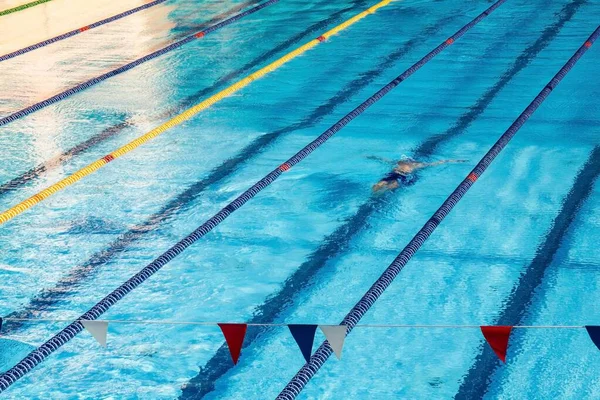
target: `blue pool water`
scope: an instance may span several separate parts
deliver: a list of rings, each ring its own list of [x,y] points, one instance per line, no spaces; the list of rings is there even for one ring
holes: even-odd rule
[[[319,149],[116,305],[102,318],[189,321],[246,321],[254,317],[276,323],[338,323],[500,135],[598,25],[599,1],[510,0]],[[73,320],[385,84],[490,5],[490,1],[404,1],[393,3],[241,91],[0,226],[0,316],[21,310],[34,317]],[[597,79],[600,54],[594,45],[418,253],[362,321],[369,324],[492,324],[569,325],[600,324],[599,283],[600,188],[597,183],[600,84]],[[374,4],[366,1],[299,1],[283,1],[199,40],[0,129],[1,184],[111,127],[121,126],[117,134],[15,190],[0,195],[0,205],[4,210],[144,133],[188,107]],[[490,369],[476,359],[483,343],[478,330],[360,328],[348,335],[341,362],[331,358],[301,393],[302,399],[493,398],[511,399],[600,398],[597,369],[600,355],[582,329],[517,331],[512,338],[507,366]],[[245,349],[235,369],[219,349],[224,341],[217,326],[111,324],[107,349],[102,349],[85,331],[5,392],[4,398],[169,399],[174,398],[239,399],[274,398],[305,361],[286,328],[266,330]],[[0,64],[0,111],[5,115],[195,32],[195,26],[232,7],[237,2],[172,0],[147,11]],[[469,162],[424,170],[416,184],[374,199],[370,188],[389,168],[366,157],[399,158],[402,154],[427,159],[465,159]],[[66,326],[62,323],[5,324],[6,337],[23,341],[0,361],[13,362]],[[69,290],[32,302],[42,289],[49,289],[69,276]],[[151,227],[131,240],[131,230],[144,224]]]

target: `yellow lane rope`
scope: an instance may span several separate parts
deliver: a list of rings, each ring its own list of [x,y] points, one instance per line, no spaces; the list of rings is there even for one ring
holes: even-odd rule
[[[389,4],[393,0],[383,0],[323,34],[264,67],[251,74],[234,84],[181,113],[145,134],[107,155],[82,168],[76,172],[12,207],[0,213],[0,224],[3,224],[59,191],[75,183],[84,177],[93,173],[115,159],[124,155],[163,133],[169,129],[182,123],[221,100],[242,89],[253,81],[262,77],[316,46],[330,37],[349,27],[380,8]]]

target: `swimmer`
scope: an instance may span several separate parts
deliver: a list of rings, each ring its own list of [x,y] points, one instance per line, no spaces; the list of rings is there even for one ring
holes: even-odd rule
[[[393,170],[377,183],[372,188],[375,193],[384,190],[393,190],[397,188],[402,184],[406,185],[412,183],[413,177],[413,173],[417,170],[432,166],[448,163],[462,163],[467,161],[465,160],[445,160],[429,163],[419,162],[408,158],[400,160],[396,162],[379,157],[373,156],[367,158],[369,158],[391,164],[395,164]]]

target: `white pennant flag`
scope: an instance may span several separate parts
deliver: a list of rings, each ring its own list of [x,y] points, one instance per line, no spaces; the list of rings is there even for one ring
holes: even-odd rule
[[[85,329],[99,342],[101,346],[106,347],[107,339],[108,321],[94,320],[80,320],[80,321]]]
[[[320,325],[319,327],[325,336],[335,354],[338,359],[341,359],[341,354],[343,346],[347,331],[347,326],[343,325]]]

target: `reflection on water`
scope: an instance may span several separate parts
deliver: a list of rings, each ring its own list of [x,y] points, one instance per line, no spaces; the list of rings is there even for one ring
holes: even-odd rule
[[[1,63],[0,70],[0,115],[6,115],[65,90],[81,82],[106,72],[148,53],[155,47],[164,45],[169,39],[169,31],[177,25],[168,18],[174,6],[160,4],[152,8],[127,17],[107,25]],[[30,9],[3,17],[0,26],[0,53],[4,54],[29,45],[144,4],[142,0],[94,0],[94,7],[90,7],[89,2],[55,0]],[[61,145],[54,140],[67,124],[64,113],[59,112],[64,103],[60,103],[56,108],[52,107],[29,117],[26,122],[26,128],[16,132],[30,137],[28,151],[36,163],[48,160],[61,152]],[[115,101],[130,104],[143,104],[152,101],[162,103],[160,91],[147,90],[155,85],[149,84],[144,92],[119,91],[111,93],[110,97],[96,103],[109,105]],[[156,79],[159,74],[147,65],[147,80]],[[12,134],[11,128],[2,129]]]
[[[0,74],[4,77],[0,83],[0,113],[7,114],[51,96],[76,84],[105,72],[147,53],[156,43],[158,37],[163,43],[169,31],[176,25],[167,18],[173,6],[160,4],[148,10],[140,12],[97,29],[4,62],[0,63]],[[96,0],[97,7],[91,8],[80,2],[54,0],[48,4],[9,16],[0,26],[0,37],[4,38],[0,47],[2,54],[110,16],[144,3],[138,0],[132,1]],[[71,17],[81,10],[82,18]]]
[[[8,53],[58,35],[81,27],[146,3],[142,0],[94,0],[91,7],[89,1],[83,2],[75,0],[54,0],[2,17],[0,24],[0,54]],[[30,1],[31,0],[17,0],[13,1],[0,1],[0,10],[11,8]]]

